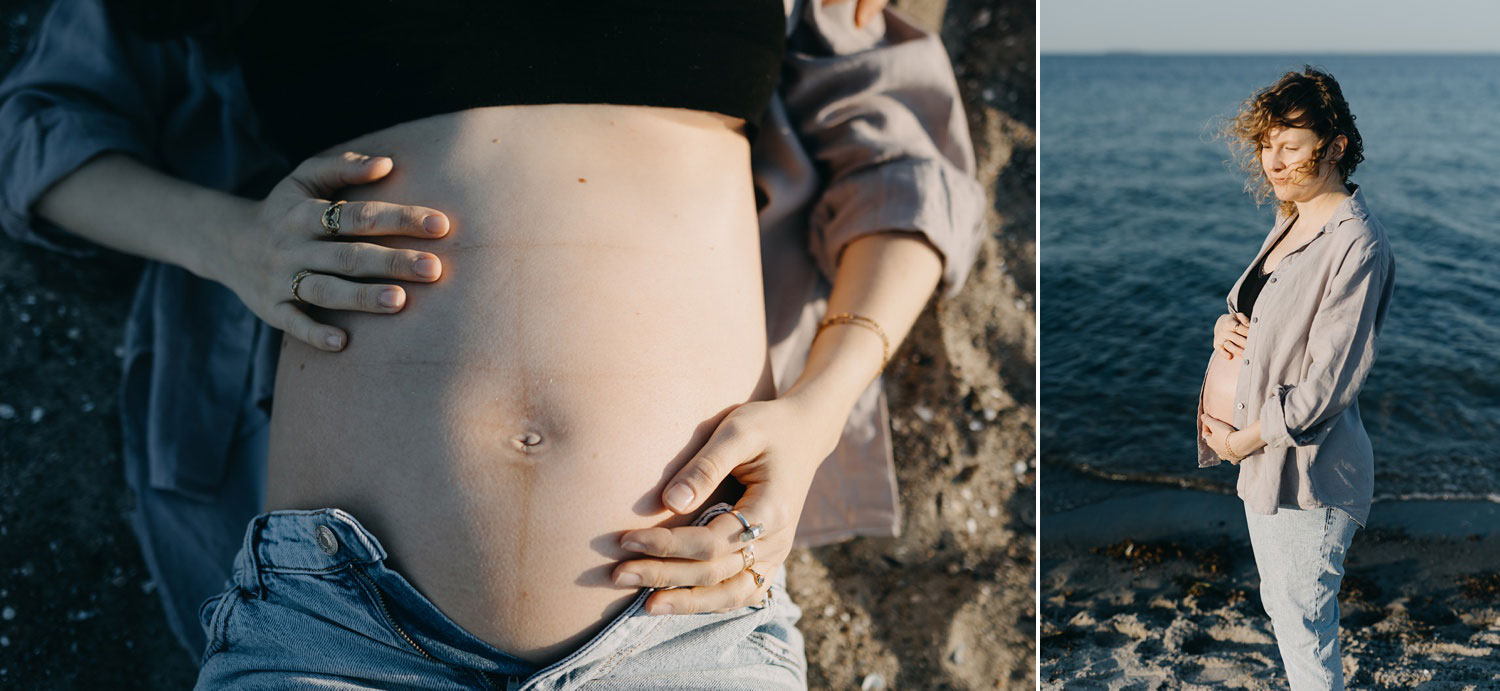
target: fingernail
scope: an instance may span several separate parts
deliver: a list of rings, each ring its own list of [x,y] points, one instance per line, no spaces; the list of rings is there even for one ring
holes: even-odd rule
[[[327,346],[333,349],[337,349],[341,348],[343,344],[343,340],[341,336],[337,334],[328,334],[325,338],[325,342]]]
[[[654,607],[651,613],[654,615],[668,615],[673,613],[673,607],[669,604],[661,604]]]
[[[445,217],[437,215],[429,215],[423,218],[422,225],[426,231],[433,234],[441,234],[447,227],[447,221]]]
[[[627,572],[617,575],[614,582],[618,586],[634,586],[639,585],[642,581],[641,577],[635,573]]]
[[[622,544],[622,548],[628,551],[637,552],[646,552],[646,546],[637,542],[630,541]]]
[[[413,269],[416,274],[426,278],[436,278],[438,275],[438,263],[435,258],[429,257],[423,257],[416,260],[413,265]]]
[[[665,495],[665,500],[668,506],[674,510],[680,512],[685,510],[694,497],[694,493],[691,488],[684,484],[679,483],[668,489]]]
[[[381,292],[379,298],[379,302],[386,307],[397,307],[400,303],[400,292],[395,290],[386,290]]]

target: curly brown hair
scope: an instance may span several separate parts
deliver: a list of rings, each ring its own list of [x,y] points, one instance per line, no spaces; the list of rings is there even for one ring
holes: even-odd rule
[[[1364,157],[1361,137],[1355,125],[1355,120],[1336,80],[1328,73],[1306,65],[1301,72],[1288,72],[1277,81],[1243,101],[1236,116],[1226,122],[1220,134],[1228,140],[1236,162],[1249,174],[1245,188],[1260,204],[1272,198],[1274,192],[1266,177],[1260,161],[1260,149],[1270,129],[1278,127],[1311,129],[1317,134],[1318,142],[1312,156],[1303,165],[1310,174],[1324,161],[1328,146],[1340,134],[1347,140],[1341,157],[1335,162],[1342,182],[1346,183]],[[1282,202],[1279,207],[1280,214],[1289,215],[1294,209],[1294,203]]]

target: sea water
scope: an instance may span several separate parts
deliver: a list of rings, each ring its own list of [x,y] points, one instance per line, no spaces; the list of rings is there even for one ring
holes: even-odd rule
[[[1500,56],[1104,56],[1043,56],[1041,64],[1041,415],[1043,464],[1113,477],[1233,487],[1234,466],[1198,469],[1195,461],[1196,398],[1212,344],[1212,323],[1226,311],[1225,296],[1274,224],[1274,204],[1257,206],[1243,190],[1245,178],[1216,132],[1246,96],[1307,63],[1327,70],[1339,81],[1364,139],[1365,159],[1353,176],[1390,239],[1396,259],[1396,292],[1359,405],[1375,451],[1376,497],[1500,498]]]

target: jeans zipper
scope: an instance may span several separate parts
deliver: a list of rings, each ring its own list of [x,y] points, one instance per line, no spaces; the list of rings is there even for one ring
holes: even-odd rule
[[[395,621],[388,611],[382,591],[366,573],[360,567],[356,567],[351,570],[364,580],[375,594],[375,598],[382,615],[390,626],[415,650],[430,661],[437,662],[435,658],[413,640]]]

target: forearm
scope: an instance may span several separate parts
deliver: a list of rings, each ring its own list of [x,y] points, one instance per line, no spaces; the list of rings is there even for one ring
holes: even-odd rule
[[[1245,429],[1232,432],[1228,436],[1228,442],[1232,452],[1242,456],[1248,456],[1254,454],[1267,444],[1261,437],[1262,431],[1261,421],[1257,421]]]
[[[245,216],[244,208],[252,201],[171,177],[125,154],[107,153],[92,159],[58,182],[34,205],[37,215],[84,238],[117,251],[179,266],[205,278],[214,278],[214,262],[226,258],[230,223]]]
[[[847,244],[841,255],[828,305],[828,315],[849,313],[872,319],[886,334],[892,355],[904,338],[937,286],[943,269],[939,253],[918,235],[909,233],[882,233],[863,236]],[[849,323],[827,327],[815,338],[803,373],[782,397],[807,402],[809,409],[827,417],[824,422],[834,427],[834,438],[859,397],[882,368],[882,341],[873,330]]]

